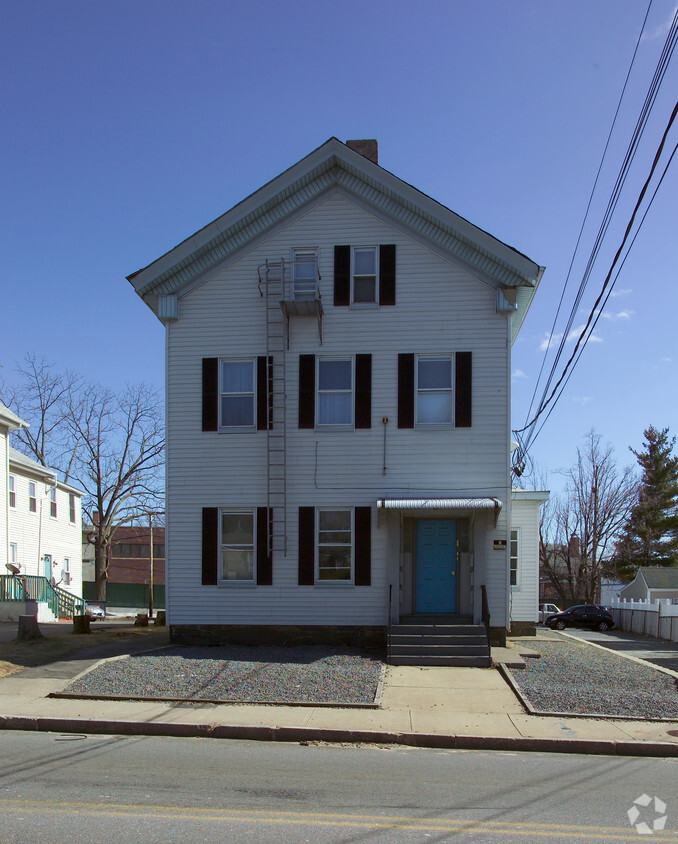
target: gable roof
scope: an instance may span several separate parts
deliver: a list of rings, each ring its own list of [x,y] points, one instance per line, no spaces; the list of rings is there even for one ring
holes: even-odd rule
[[[80,496],[84,495],[83,491],[64,482],[58,480],[58,476],[56,470],[50,468],[29,457],[10,445],[8,450],[10,467],[16,471],[23,472],[36,476],[43,479],[51,484],[56,483],[59,488]]]
[[[56,480],[56,472],[24,454],[10,445],[9,448],[9,457],[10,465],[18,469],[22,469],[50,480]]]
[[[678,568],[674,567],[641,567],[639,571],[646,583],[648,588],[653,590],[668,589],[678,589]]]
[[[197,280],[208,277],[251,241],[333,188],[341,188],[387,217],[433,243],[479,278],[497,287],[517,288],[517,310],[514,319],[514,336],[522,323],[544,269],[514,248],[507,245],[333,137],[221,216],[148,265],[127,277],[139,295],[159,317],[160,297],[179,295]]]
[[[5,404],[0,401],[0,425],[2,425],[10,430],[28,427],[28,424],[8,408]]]

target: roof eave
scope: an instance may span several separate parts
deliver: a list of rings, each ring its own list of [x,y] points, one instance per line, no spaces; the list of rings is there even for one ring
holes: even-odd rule
[[[229,236],[252,215],[265,212],[266,206],[285,203],[285,193],[298,189],[300,193],[305,179],[311,182],[337,166],[373,188],[389,194],[404,205],[414,206],[429,225],[434,226],[487,255],[486,261],[506,268],[499,273],[504,277],[497,283],[536,289],[544,269],[524,255],[473,224],[380,166],[370,161],[335,138],[331,139],[236,205],[231,209],[144,268],[127,277],[139,295],[157,315],[158,294],[167,291],[159,289],[173,273],[185,273],[192,257],[198,264],[200,250],[206,250],[221,237]],[[523,321],[531,296],[526,308],[518,315],[518,327]],[[195,268],[196,273],[205,267]],[[175,292],[182,286],[178,283]]]

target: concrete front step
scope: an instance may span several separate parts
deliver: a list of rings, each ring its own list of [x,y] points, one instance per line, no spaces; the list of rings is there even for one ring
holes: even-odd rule
[[[422,645],[434,645],[447,644],[463,646],[470,645],[482,644],[487,648],[487,639],[485,635],[478,635],[474,634],[462,635],[437,634],[433,633],[411,634],[404,634],[396,633],[391,635],[390,639],[392,644],[421,646]]]
[[[458,636],[468,635],[481,636],[485,637],[486,633],[484,626],[480,625],[466,624],[459,625],[441,624],[407,624],[392,625],[391,634],[408,635],[413,634],[417,635],[428,634]]]
[[[489,656],[467,656],[463,655],[451,656],[432,655],[420,656],[408,655],[410,656],[396,656],[391,655],[390,664],[398,666],[412,665],[415,666],[437,666],[460,667],[490,667],[491,661]]]
[[[485,629],[482,625],[425,623],[398,624],[391,628],[389,642],[390,663],[396,665],[447,665],[487,667],[491,664],[490,651]]]
[[[480,642],[468,645],[458,645],[446,643],[441,643],[420,646],[399,644],[391,641],[390,653],[392,658],[405,656],[410,657],[422,658],[444,656],[461,656],[490,658],[490,650],[487,643]]]

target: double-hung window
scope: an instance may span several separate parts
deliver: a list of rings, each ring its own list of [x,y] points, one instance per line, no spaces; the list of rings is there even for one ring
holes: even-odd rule
[[[71,524],[75,524],[76,518],[75,495],[73,493],[69,493],[69,521]]]
[[[253,428],[256,421],[255,394],[255,363],[253,359],[247,360],[221,360],[220,365],[221,372],[220,391],[220,428]]]
[[[319,509],[317,521],[317,565],[316,582],[335,582],[352,583],[353,579],[353,509]]]
[[[317,425],[322,426],[349,426],[353,424],[353,413],[354,403],[353,399],[354,379],[352,358],[319,358],[317,369]]]
[[[70,585],[71,579],[70,558],[64,558],[62,568],[62,579],[65,585]]]
[[[37,504],[36,483],[32,481],[29,481],[28,486],[28,505],[29,512],[36,513],[37,511]]]
[[[254,512],[250,510],[221,510],[221,532],[220,536],[221,556],[221,580],[235,582],[254,583],[256,578],[255,565],[255,525]]]
[[[453,369],[451,356],[419,356],[417,360],[416,379],[416,423],[423,425],[450,425],[453,421]]]
[[[12,509],[16,507],[16,480],[15,476],[10,474],[9,477],[9,505]]]
[[[9,550],[10,556],[9,562],[14,565],[18,565],[18,544],[15,542],[10,542],[9,546]]]
[[[293,253],[293,298],[298,301],[312,301],[317,297],[318,293],[317,249],[313,248],[294,248]]]
[[[57,518],[57,491],[55,486],[50,489],[50,518]]]
[[[379,253],[377,247],[354,247],[352,257],[353,263],[351,280],[352,290],[351,300],[353,304],[379,304],[379,290],[377,282],[378,276],[378,257]]]
[[[519,533],[518,529],[512,529],[510,535],[510,586],[517,586],[519,581],[518,578],[519,556]]]

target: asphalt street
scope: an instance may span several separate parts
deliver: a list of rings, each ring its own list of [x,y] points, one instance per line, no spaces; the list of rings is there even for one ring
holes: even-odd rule
[[[629,810],[636,824],[647,824],[657,841],[678,841],[678,760],[410,749],[380,746],[274,744],[203,739],[106,737],[6,732],[1,736],[3,765],[0,774],[0,806],[3,844],[49,840],[52,844],[125,840],[152,842],[310,842],[410,842],[414,841],[497,842],[535,840],[553,842],[638,841],[639,830],[629,821]]]

